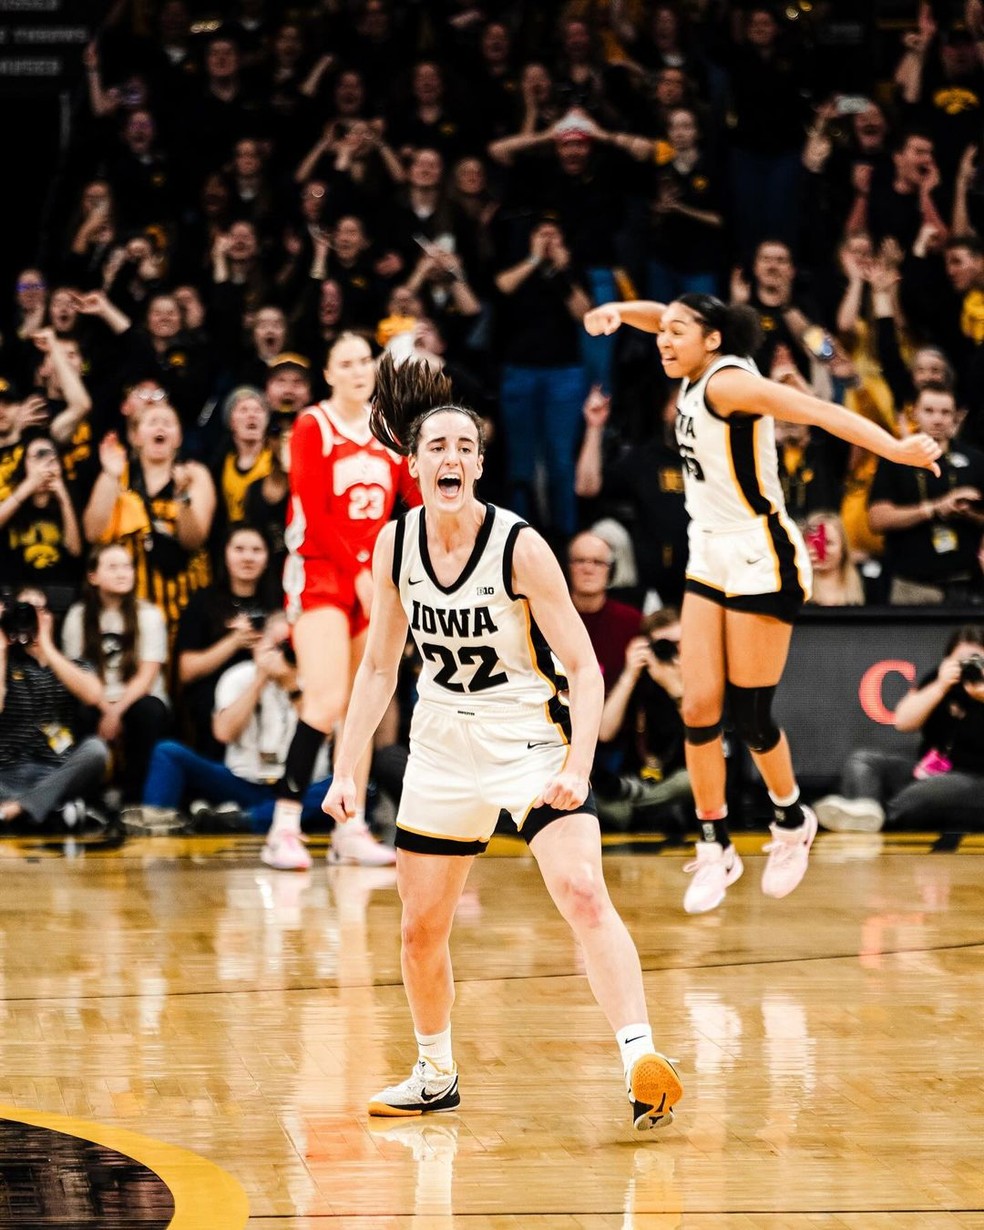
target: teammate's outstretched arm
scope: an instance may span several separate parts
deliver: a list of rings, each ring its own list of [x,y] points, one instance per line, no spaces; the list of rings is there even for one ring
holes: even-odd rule
[[[707,396],[716,412],[726,416],[733,412],[765,414],[780,420],[814,425],[893,462],[930,470],[939,475],[936,460],[941,454],[940,446],[927,435],[921,433],[898,439],[874,423],[836,403],[828,402],[736,367],[726,367],[713,374],[707,384]]]
[[[584,625],[572,603],[564,575],[553,553],[540,535],[530,528],[524,528],[518,536],[513,559],[513,590],[527,598],[531,614],[563,668],[569,683],[569,698],[572,732],[570,752],[563,768],[547,785],[537,803],[545,803],[564,810],[577,808],[587,796],[604,700],[604,688],[598,661]]]
[[[593,336],[612,334],[624,323],[646,332],[653,333],[659,332],[662,316],[665,310],[665,305],[654,301],[628,301],[624,302],[610,302],[591,309],[583,317],[584,328]]]
[[[341,736],[334,755],[332,783],[321,808],[340,822],[354,815],[356,793],[355,770],[364,751],[379,725],[396,688],[399,668],[407,638],[408,622],[397,589],[392,580],[395,523],[390,522],[381,530],[375,546],[373,561],[374,596],[365,652],[355,677]]]

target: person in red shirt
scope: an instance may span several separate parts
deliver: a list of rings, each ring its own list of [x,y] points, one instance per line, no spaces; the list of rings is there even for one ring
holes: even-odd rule
[[[370,346],[362,337],[346,332],[329,349],[325,374],[332,397],[302,411],[296,422],[290,444],[290,496],[285,540],[289,553],[284,572],[284,589],[302,692],[298,725],[290,746],[273,819],[261,857],[268,866],[286,870],[307,870],[312,862],[300,835],[301,797],[312,779],[316,757],[346,711],[352,679],[362,658],[372,596],[371,558],[377,535],[390,516],[398,495],[411,507],[421,501],[404,459],[376,441],[369,428],[369,400],[374,388],[375,368]],[[329,857],[334,861],[379,865],[395,863],[394,851],[374,841],[365,823],[364,812],[369,760],[366,756],[360,770],[360,813],[355,822],[336,829]]]

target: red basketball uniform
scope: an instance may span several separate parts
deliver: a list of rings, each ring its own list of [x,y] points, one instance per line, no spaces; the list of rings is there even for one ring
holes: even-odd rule
[[[296,422],[290,445],[290,493],[285,540],[289,553],[284,572],[284,587],[288,616],[293,623],[302,612],[324,606],[338,607],[347,613],[352,637],[364,629],[368,621],[355,594],[355,575],[370,567],[376,538],[391,514],[398,494],[411,508],[422,501],[405,459],[388,449],[370,434],[367,415],[363,425],[342,423],[327,401],[303,410]]]

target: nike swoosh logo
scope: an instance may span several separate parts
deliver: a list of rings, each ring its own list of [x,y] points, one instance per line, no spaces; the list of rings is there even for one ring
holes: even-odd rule
[[[423,577],[418,579],[409,579],[407,583],[411,586],[419,584],[423,582]]]
[[[543,742],[528,742],[527,747],[531,749],[542,747],[556,746],[550,741],[545,741]]]
[[[426,1090],[421,1089],[421,1100],[427,1102],[446,1096],[450,1092],[450,1088],[441,1090],[429,1094]]]
[[[646,1036],[641,1034],[640,1036],[624,1040],[626,1045],[627,1045],[636,1041],[641,1040]]]

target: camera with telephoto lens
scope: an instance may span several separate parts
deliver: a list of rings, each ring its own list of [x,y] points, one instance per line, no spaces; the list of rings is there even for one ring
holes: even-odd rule
[[[656,638],[651,641],[651,647],[654,657],[661,662],[670,662],[679,658],[680,648],[679,642],[666,638]]]
[[[39,626],[37,607],[28,602],[16,601],[4,607],[0,617],[0,627],[12,645],[26,646],[32,643],[37,637]]]
[[[984,654],[974,654],[963,660],[960,665],[960,684],[979,684],[984,683]]]

